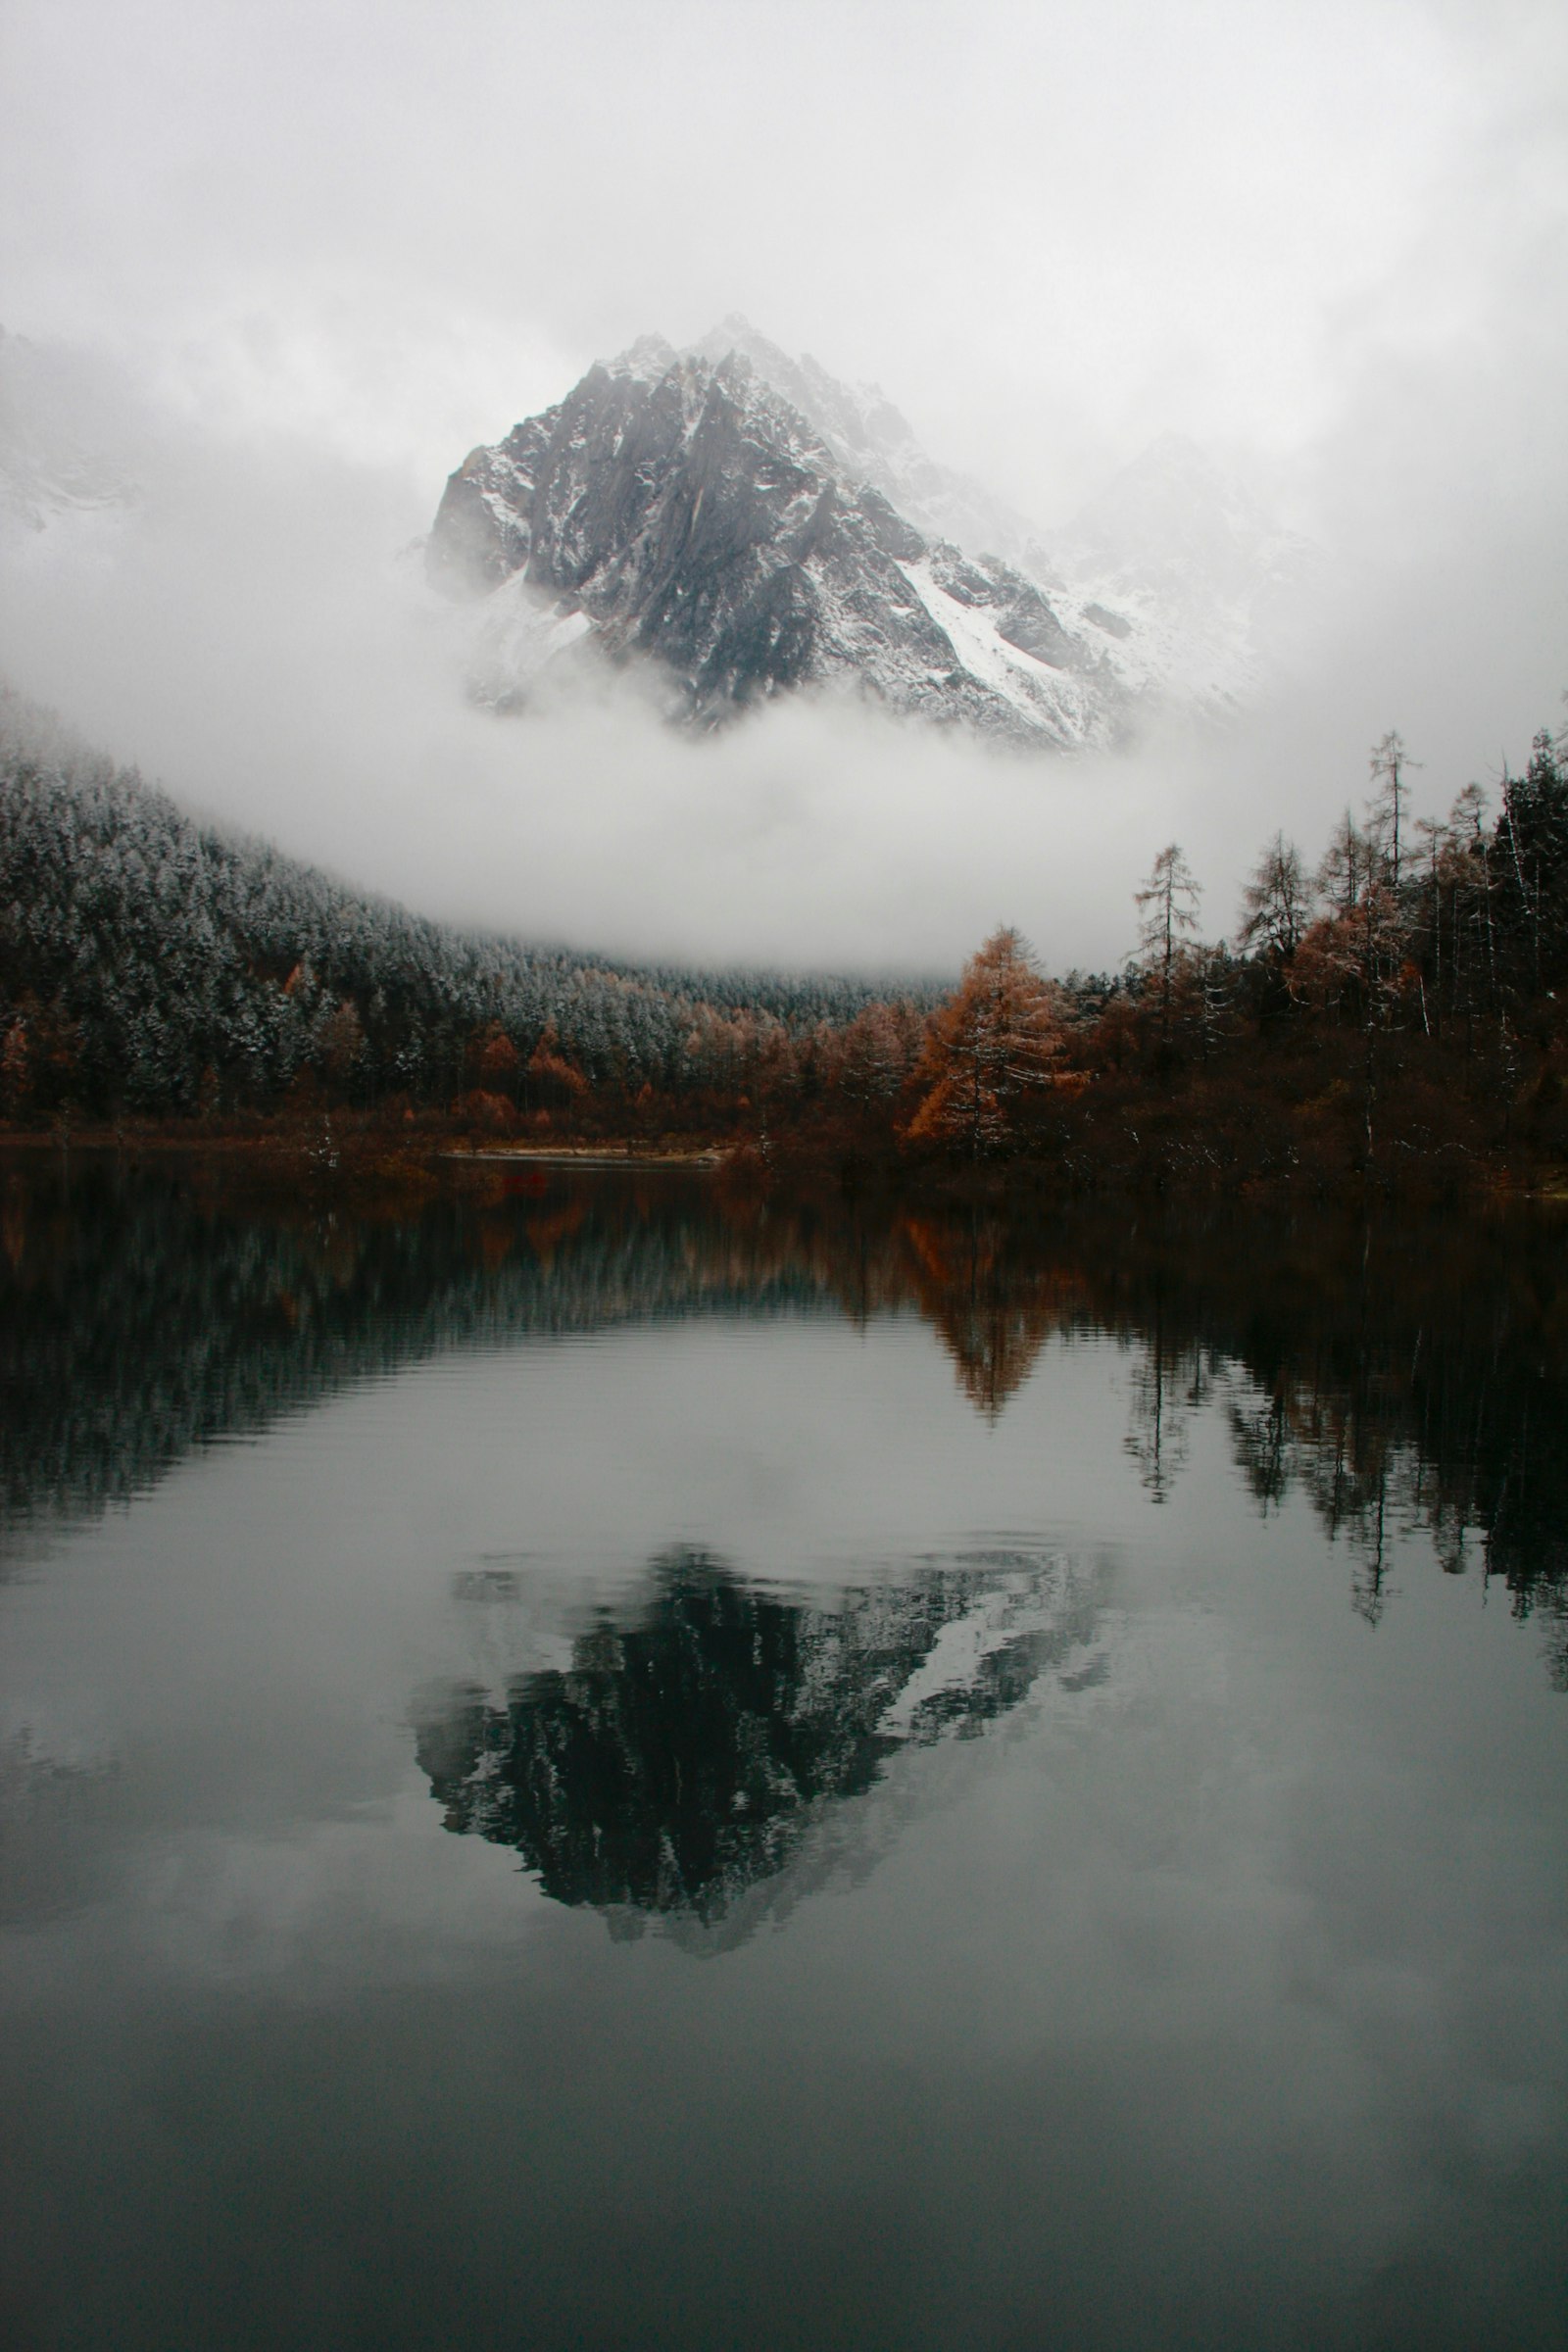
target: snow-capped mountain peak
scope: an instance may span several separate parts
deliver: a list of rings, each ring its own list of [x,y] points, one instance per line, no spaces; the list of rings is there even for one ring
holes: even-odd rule
[[[683,352],[652,333],[588,372],[561,403],[471,455],[450,479],[426,552],[431,576],[450,591],[492,598],[481,634],[481,693],[499,704],[525,698],[540,668],[586,640],[615,661],[649,657],[687,714],[709,724],[732,710],[801,687],[855,687],[905,712],[975,725],[1014,741],[1060,748],[1119,742],[1154,710],[1227,710],[1257,682],[1268,608],[1310,568],[1304,543],[1291,539],[1196,445],[1168,435],[1127,467],[1050,543],[988,490],[931,460],[879,385],[841,383],[808,355],[795,360],[736,313]]]
[[[474,451],[449,481],[426,552],[431,576],[451,590],[489,598],[480,653],[481,692],[500,704],[525,696],[539,666],[586,638],[611,659],[650,658],[689,716],[707,725],[741,708],[801,687],[865,692],[902,713],[970,724],[1011,741],[1066,748],[1114,740],[1127,724],[1130,701],[1109,654],[1116,641],[1091,623],[1068,626],[1035,583],[995,559],[975,560],[915,528],[873,481],[843,466],[828,436],[779,393],[745,351],[669,356],[648,337],[613,363],[594,366],[559,406],[516,426],[501,444]]]
[[[610,372],[648,381],[658,380],[676,363],[680,354],[659,333],[647,333],[606,365]]]

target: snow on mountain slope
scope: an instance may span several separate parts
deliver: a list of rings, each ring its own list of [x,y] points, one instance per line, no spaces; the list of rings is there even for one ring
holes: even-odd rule
[[[1202,704],[1241,702],[1260,687],[1277,656],[1321,593],[1325,559],[1313,543],[1277,525],[1246,488],[1198,446],[1181,435],[1166,434],[1126,466],[1047,542],[1050,561],[1077,590],[1137,621],[1126,661],[1144,665],[1147,678],[1178,687]]]
[[[903,713],[972,725],[1005,740],[1060,748],[1113,742],[1128,729],[1134,707],[1114,662],[1115,633],[1065,625],[1038,586],[997,560],[975,562],[915,530],[874,484],[847,473],[811,423],[734,351],[715,364],[648,338],[609,367],[596,366],[560,405],[517,425],[502,444],[474,451],[449,481],[426,551],[431,577],[454,593],[485,597],[476,684],[485,698],[504,705],[525,699],[550,663],[564,624],[587,616],[572,637],[616,661],[649,656],[686,716],[705,725],[785,690],[839,687],[867,693]]]
[[[1194,445],[1169,435],[1128,466],[1060,530],[1048,536],[981,485],[931,459],[879,386],[843,384],[809,356],[794,359],[743,318],[731,316],[683,354],[655,334],[589,374],[560,403],[470,457],[449,484],[425,558],[431,576],[462,595],[483,592],[471,651],[475,692],[500,707],[529,699],[547,681],[638,656],[672,710],[706,724],[764,697],[805,687],[861,691],[901,711],[977,727],[1010,741],[1063,749],[1122,742],[1157,713],[1225,717],[1258,691],[1323,587],[1324,562]],[[122,544],[127,519],[167,493],[171,425],[123,372],[87,351],[0,332],[0,529],[14,565],[53,560],[68,547],[95,560]]]
[[[1167,433],[1125,466],[1059,530],[1050,533],[973,479],[933,461],[879,386],[850,386],[833,377],[808,355],[797,362],[735,314],[691,348],[713,361],[736,349],[814,425],[846,470],[875,485],[916,529],[980,556],[992,551],[1040,585],[1065,626],[1099,644],[1131,698],[1221,715],[1257,691],[1321,593],[1325,559],[1312,543],[1278,526],[1234,476],[1189,439]]]
[[[133,453],[139,419],[126,412],[118,385],[102,383],[88,356],[66,347],[39,345],[0,328],[0,528],[39,533],[67,516],[112,514],[130,506],[138,494]]]
[[[796,361],[738,314],[732,314],[691,347],[691,355],[717,364],[733,350],[745,355],[759,374],[806,417],[826,444],[843,471],[875,487],[923,535],[952,542],[974,556],[993,554],[1029,571],[1031,547],[1042,535],[1028,518],[970,476],[939,464],[922,448],[903,415],[876,384],[849,385],[832,376],[808,354]]]

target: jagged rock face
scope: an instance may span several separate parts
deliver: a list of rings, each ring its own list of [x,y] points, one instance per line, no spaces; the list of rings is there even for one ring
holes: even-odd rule
[[[683,711],[703,724],[801,686],[857,688],[910,715],[969,723],[1014,742],[1066,746],[1113,740],[1125,725],[1130,700],[1109,658],[1115,631],[1067,626],[1037,584],[995,559],[972,560],[917,531],[872,483],[850,476],[812,426],[739,354],[677,357],[652,338],[610,368],[596,366],[560,405],[516,426],[501,445],[475,450],[449,481],[427,550],[430,576],[454,592],[496,598],[491,699],[511,700],[542,661],[587,632],[612,657],[651,656],[675,686]]]

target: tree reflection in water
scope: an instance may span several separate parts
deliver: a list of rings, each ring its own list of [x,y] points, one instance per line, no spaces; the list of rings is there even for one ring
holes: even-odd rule
[[[1424,1530],[1443,1569],[1502,1580],[1517,1613],[1543,1616],[1553,1673],[1568,1679],[1568,1230],[1549,1212],[1419,1217],[1063,1203],[1029,1214],[727,1199],[711,1179],[497,1168],[467,1192],[400,1221],[247,1203],[216,1167],[138,1169],[81,1155],[0,1164],[0,1556],[17,1522],[92,1511],[141,1491],[196,1446],[268,1421],[358,1380],[470,1345],[700,1314],[844,1314],[854,1321],[913,1307],[934,1329],[970,1405],[992,1421],[1011,1408],[1048,1344],[1109,1338],[1128,1355],[1129,1454],[1152,1501],[1176,1490],[1195,1415],[1223,1411],[1236,1466],[1264,1513],[1301,1495],[1351,1559],[1350,1599],[1371,1625],[1388,1608],[1390,1547],[1400,1530]]]
[[[605,1613],[575,1642],[569,1667],[520,1677],[498,1705],[470,1686],[429,1693],[416,1713],[417,1757],[451,1829],[514,1848],[555,1900],[604,1909],[624,1933],[656,1915],[707,1929],[727,1918],[750,1888],[777,1876],[815,1837],[832,1807],[868,1791],[899,1749],[976,1736],[1021,1701],[1045,1674],[1079,1690],[1102,1675],[1096,1575],[1057,1553],[990,1553],[931,1564],[826,1604],[749,1586],[708,1554],[680,1547],[652,1563],[648,1599],[628,1612]]]

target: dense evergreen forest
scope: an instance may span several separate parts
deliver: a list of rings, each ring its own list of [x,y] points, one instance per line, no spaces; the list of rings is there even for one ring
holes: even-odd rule
[[[1373,748],[1363,813],[1347,811],[1316,865],[1279,833],[1260,852],[1230,937],[1205,937],[1199,881],[1171,843],[1135,892],[1140,949],[1122,971],[1049,979],[1013,931],[985,942],[952,993],[841,979],[629,968],[427,922],[253,842],[206,828],[12,698],[0,725],[0,1119],[24,1128],[152,1121],[319,1120],[325,1111],[496,1139],[722,1142],[768,1173],[791,1163],[941,1178],[999,1166],[1071,1186],[1379,1185],[1454,1191],[1496,1180],[1557,1181],[1568,1150],[1568,738],[1538,733],[1523,773],[1463,791],[1446,820],[1412,819],[1409,754],[1393,733]]]

